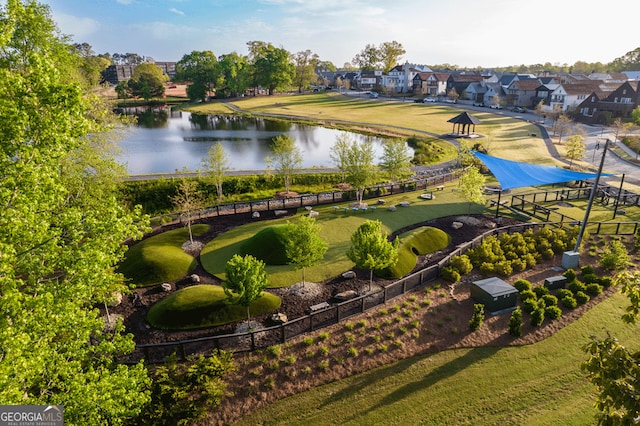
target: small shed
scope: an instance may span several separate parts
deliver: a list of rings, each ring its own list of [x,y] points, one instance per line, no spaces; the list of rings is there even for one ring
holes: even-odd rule
[[[516,288],[497,277],[494,277],[476,281],[471,284],[471,297],[478,303],[484,304],[486,310],[493,314],[501,311],[505,311],[515,309],[517,305],[517,298],[519,293]]]

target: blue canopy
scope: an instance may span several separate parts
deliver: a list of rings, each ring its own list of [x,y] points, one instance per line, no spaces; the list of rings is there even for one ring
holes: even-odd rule
[[[597,173],[585,173],[572,171],[552,166],[545,166],[507,160],[491,156],[474,151],[473,153],[492,173],[500,183],[502,190],[528,186],[534,186],[595,178]],[[610,176],[613,174],[602,174],[602,176]]]

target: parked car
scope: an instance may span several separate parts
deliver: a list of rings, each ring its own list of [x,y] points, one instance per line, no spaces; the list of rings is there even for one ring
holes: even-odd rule
[[[512,110],[512,112],[522,113],[527,112],[526,108],[518,107],[514,107]]]
[[[493,104],[489,106],[491,107],[489,108],[494,109],[499,109],[499,110],[503,109],[502,105],[498,104]]]
[[[369,94],[371,98],[378,98],[378,96],[379,96],[377,92],[370,92]]]
[[[475,102],[474,101],[473,106],[480,107],[485,107],[486,105],[482,102]]]
[[[436,98],[426,98],[422,101],[425,103],[434,103],[436,102]]]
[[[415,99],[414,102],[415,103],[423,103],[424,101],[424,99],[418,98],[419,99]]]

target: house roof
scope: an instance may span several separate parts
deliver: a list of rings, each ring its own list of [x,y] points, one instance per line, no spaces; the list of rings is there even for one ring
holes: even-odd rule
[[[527,79],[521,80],[514,81],[509,85],[509,89],[513,89],[527,91],[533,91],[537,89],[540,85],[540,81],[536,79]]]
[[[446,121],[448,122],[458,124],[479,124],[480,120],[475,117],[470,115],[466,112],[463,112],[458,115]]]
[[[562,86],[565,91],[568,95],[575,95],[588,94],[598,89],[603,82],[595,80],[591,82],[585,81],[578,83],[570,84],[566,84]]]

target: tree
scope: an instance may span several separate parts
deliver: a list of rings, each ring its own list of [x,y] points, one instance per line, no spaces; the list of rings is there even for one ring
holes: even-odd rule
[[[598,394],[595,405],[599,412],[597,416],[599,424],[616,425],[635,424],[636,420],[640,414],[640,396],[637,391],[640,374],[640,352],[631,352],[625,347],[613,336],[609,335],[602,340],[594,336],[582,349],[590,356],[581,366],[582,370],[586,372],[588,380],[596,386]],[[628,297],[630,303],[622,317],[623,322],[634,325],[640,313],[640,272],[631,273],[626,271],[615,276],[614,284],[621,285],[621,292]]]
[[[282,48],[277,48],[269,43],[259,42],[249,42],[250,52],[250,56],[253,60],[253,74],[255,85],[261,85],[267,88],[269,95],[273,95],[277,91],[285,90],[291,85],[295,70],[295,66],[291,61],[289,52]]]
[[[455,87],[452,87],[447,93],[447,97],[451,100],[455,102],[459,97],[459,95],[456,90]],[[494,96],[494,99],[496,99],[496,96]],[[499,97],[497,97],[498,99],[498,103],[499,101]]]
[[[311,50],[299,51],[292,57],[295,65],[295,75],[294,79],[295,83],[298,88],[298,92],[302,93],[303,89],[309,86],[316,78],[315,70],[319,61],[319,56],[311,52]]]
[[[276,173],[283,178],[285,188],[285,192],[289,193],[294,173],[296,169],[300,168],[302,161],[302,156],[299,149],[295,144],[295,142],[291,136],[285,134],[275,137],[271,148],[272,156],[265,159],[268,166],[275,165]]]
[[[458,183],[458,187],[464,199],[466,199],[469,203],[469,211],[471,208],[471,203],[484,204],[485,200],[484,189],[486,178],[479,170],[476,166],[470,166],[468,170],[463,174],[461,176]]]
[[[381,169],[388,173],[390,181],[394,182],[400,179],[404,179],[412,174],[411,167],[411,162],[412,156],[404,140],[398,139],[390,139],[384,145],[384,149],[380,165]]]
[[[382,43],[379,48],[379,54],[380,60],[382,64],[383,73],[387,74],[395,67],[402,57],[406,52],[401,43],[394,41]]]
[[[179,184],[177,190],[178,190],[177,194],[172,197],[172,201],[175,207],[180,213],[180,217],[185,219],[185,222],[188,230],[190,243],[193,244],[193,237],[191,225],[193,221],[193,216],[198,210],[202,208],[203,204],[202,194],[197,190],[198,184],[197,180],[192,180],[182,179]]]
[[[571,128],[573,123],[571,119],[564,114],[560,114],[554,124],[554,130],[558,135],[558,143],[562,143],[562,138],[565,133]]]
[[[287,223],[285,242],[286,255],[289,260],[289,263],[294,265],[296,269],[302,269],[302,283],[305,284],[305,268],[313,266],[323,259],[324,255],[328,249],[326,242],[320,237],[321,229],[316,223],[314,218],[307,216],[301,216],[297,224]]]
[[[569,166],[571,170],[573,161],[584,157],[586,151],[586,147],[584,143],[584,138],[580,135],[573,135],[568,138],[566,145],[566,155],[570,160],[570,164]]]
[[[370,184],[376,172],[376,168],[374,162],[374,152],[372,144],[364,141],[360,143],[356,141],[352,141],[349,149],[347,153],[347,160],[346,164],[347,172],[347,182],[356,188],[357,203],[362,204],[365,187]]]
[[[128,82],[124,81],[120,81],[115,87],[115,89],[118,99],[125,99],[125,100],[130,97],[131,93],[128,83]]]
[[[640,125],[640,106],[639,106],[635,108],[631,113],[633,123],[637,125]]]
[[[153,63],[143,63],[136,66],[134,70],[131,78],[128,82],[129,88],[133,96],[140,96],[147,100],[151,99],[153,97],[159,97],[163,96],[165,91],[164,82],[167,81],[167,76],[163,74],[161,69]]]
[[[621,57],[615,59],[609,64],[611,70],[618,71],[636,71],[640,70],[640,47],[628,52]]]
[[[219,89],[221,90],[224,97],[235,97],[244,94],[249,85],[249,64],[246,57],[240,55],[233,51],[232,53],[224,55],[219,62],[221,80],[219,84]]]
[[[343,133],[336,136],[336,140],[334,144],[330,150],[330,157],[338,169],[341,174],[342,183],[346,181],[346,177],[348,170],[348,164],[349,152],[352,142],[351,138],[347,133]]]
[[[220,71],[217,59],[213,52],[208,51],[193,51],[189,54],[185,54],[176,64],[176,74],[173,80],[183,82],[191,82],[187,88],[187,94],[190,99],[205,101],[210,93],[214,91],[220,75]]]
[[[206,172],[216,187],[217,193],[217,203],[219,204],[223,197],[223,184],[226,174],[229,169],[228,164],[228,156],[221,143],[219,141],[208,150],[208,156],[203,160],[204,168]]]
[[[264,262],[248,254],[243,257],[235,253],[232,258],[227,262],[225,269],[226,277],[222,283],[223,290],[228,297],[229,303],[238,304],[245,307],[247,311],[247,319],[250,320],[250,306],[254,301],[260,297],[263,291],[268,285],[268,276],[265,270],[265,266]]]
[[[370,270],[369,291],[371,290],[374,270],[379,270],[387,268],[396,264],[398,260],[398,251],[399,241],[397,238],[392,242],[388,241],[387,235],[382,229],[382,222],[378,221],[366,220],[356,231],[351,237],[351,246],[347,254],[350,260],[354,262],[357,267]]]
[[[371,44],[367,44],[364,49],[353,58],[352,62],[357,66],[363,71],[373,71],[377,69],[380,63],[380,51],[376,46]]]
[[[139,210],[129,211],[121,205],[111,187],[117,181],[100,174],[116,164],[108,153],[90,149],[104,131],[109,129],[112,116],[99,99],[83,91],[85,85],[78,80],[77,61],[65,39],[59,37],[48,7],[33,1],[8,0],[0,10],[0,168],[2,175],[0,182],[0,298],[0,400],[4,404],[63,404],[65,420],[70,424],[121,424],[134,419],[149,399],[147,370],[142,363],[130,366],[118,362],[118,358],[130,353],[136,346],[130,335],[125,335],[123,323],[115,322],[107,328],[96,307],[112,299],[114,292],[127,292],[122,277],[114,272],[114,267],[122,258],[125,249],[122,240],[140,237],[149,225]]]

